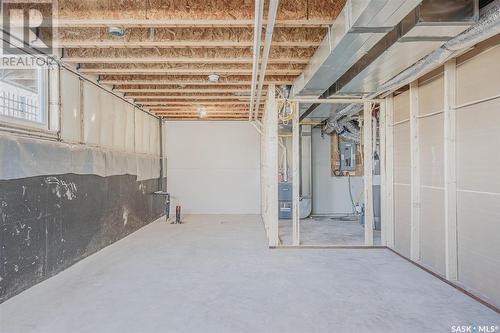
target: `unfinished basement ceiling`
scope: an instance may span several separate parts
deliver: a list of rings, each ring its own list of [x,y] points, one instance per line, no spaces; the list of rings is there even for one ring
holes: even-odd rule
[[[112,85],[114,89],[155,114],[167,119],[200,119],[200,110],[204,110],[204,119],[248,119],[252,76],[252,55],[255,9],[253,0],[221,0],[209,2],[205,0],[183,1],[128,0],[94,1],[59,0],[57,28],[54,44],[62,50],[63,60],[76,65],[81,73],[98,75],[100,83]],[[345,5],[346,0],[280,0],[264,84],[291,84],[302,72],[326,34],[327,30]],[[269,1],[265,1],[261,53],[263,48]],[[117,27],[123,30],[123,37],[111,36],[109,27]],[[219,77],[218,82],[209,82],[208,77],[216,73]]]

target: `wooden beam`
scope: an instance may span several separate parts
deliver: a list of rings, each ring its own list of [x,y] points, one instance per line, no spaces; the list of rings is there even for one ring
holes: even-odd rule
[[[293,114],[292,125],[292,196],[292,242],[294,246],[300,246],[300,127],[299,125],[300,119],[298,103],[296,102],[291,105]]]
[[[239,69],[217,68],[214,69],[210,68],[206,69],[202,68],[185,69],[179,68],[105,68],[82,68],[78,70],[85,74],[114,75],[120,75],[124,74],[129,75],[162,75],[166,74],[171,75],[196,75],[205,74],[207,75],[215,73],[229,75],[252,75],[252,69]],[[267,75],[298,75],[302,73],[303,69],[268,69],[266,72]]]
[[[444,162],[445,204],[445,278],[451,281],[457,281],[458,277],[457,229],[457,189],[456,166],[456,115],[455,111],[456,101],[456,60],[455,58],[446,62],[444,68]]]
[[[72,63],[121,64],[156,63],[173,63],[204,64],[252,64],[252,58],[230,58],[214,57],[210,58],[202,57],[172,57],[168,58],[157,56],[153,57],[107,57],[109,58],[101,57],[65,57],[61,59],[65,62]],[[309,62],[309,58],[276,58],[272,59],[269,59],[269,64],[306,64]]]
[[[101,41],[85,40],[56,40],[52,43],[54,48],[138,48],[220,48],[250,48],[254,45],[252,41],[244,41],[222,40],[218,41],[204,40],[190,40],[178,41],[174,40],[156,41],[125,41],[105,40]],[[314,41],[281,41],[272,43],[272,47],[283,47],[304,48],[317,47],[321,43]]]
[[[163,27],[167,28],[184,27],[225,27],[229,28],[234,27],[251,27],[255,24],[253,19],[207,19],[203,20],[195,19],[85,19],[54,19],[53,26],[59,28],[84,27],[88,28],[93,27],[101,27],[120,26],[124,28],[133,27],[143,27],[147,28],[152,27]],[[330,19],[297,19],[295,20],[275,20],[275,27],[313,27],[329,27],[334,21]],[[267,26],[267,19],[262,23]]]
[[[420,212],[421,200],[420,193],[421,189],[420,174],[420,159],[419,136],[418,120],[419,108],[419,92],[418,81],[414,81],[410,83],[410,136],[411,158],[411,236],[410,259],[416,261],[420,261]]]
[[[390,248],[394,248],[394,232],[395,228],[394,223],[394,169],[394,143],[393,134],[394,112],[394,98],[392,94],[386,98],[386,106],[385,135],[386,137],[385,142],[386,146],[385,153],[385,168],[386,172],[385,179],[386,183],[385,192],[385,200],[386,202],[385,207],[386,245]]]
[[[365,206],[364,215],[364,226],[365,246],[373,246],[373,217],[374,212],[373,207],[373,157],[372,142],[373,138],[372,127],[372,102],[364,102],[363,125],[363,142],[364,186],[364,202]]]

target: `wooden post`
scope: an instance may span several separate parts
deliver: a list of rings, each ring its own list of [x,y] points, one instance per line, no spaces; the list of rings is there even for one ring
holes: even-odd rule
[[[292,193],[293,197],[292,206],[292,233],[293,245],[297,246],[300,245],[300,200],[300,189],[300,140],[299,112],[298,103],[294,102],[291,107],[293,111],[292,132],[292,158],[293,156],[292,165]]]
[[[269,171],[268,177],[269,184],[268,191],[268,195],[269,203],[268,201],[269,217],[269,244],[271,247],[278,246],[279,241],[278,218],[278,168],[278,113],[275,98],[275,85],[268,85],[268,95],[267,102],[269,103],[268,114],[269,127],[268,140],[269,147],[268,148],[268,157]]]
[[[415,261],[420,260],[420,207],[421,203],[420,194],[420,160],[419,137],[418,121],[419,103],[418,81],[410,82],[410,136],[411,158],[411,217],[410,258]]]
[[[365,246],[373,246],[373,185],[372,187],[373,180],[372,163],[373,165],[372,136],[372,117],[371,102],[365,102],[364,105],[363,138],[364,152],[364,201],[365,205],[364,218],[364,224]]]
[[[278,121],[277,108],[275,98],[275,89],[274,85],[269,85],[267,98],[262,126],[261,149],[261,154],[262,158],[261,163],[261,193],[262,197],[261,202],[261,209],[262,217],[268,237],[269,247],[275,247],[279,245],[278,222]]]
[[[394,178],[393,174],[394,162],[393,139],[394,105],[394,99],[392,94],[386,98],[385,136],[385,143],[386,147],[385,152],[385,191],[385,208],[386,246],[394,249]]]
[[[444,172],[445,194],[445,275],[448,280],[455,281],[458,279],[457,232],[457,194],[456,165],[456,116],[455,112],[456,100],[456,59],[452,59],[445,63],[444,70]]]
[[[381,230],[381,245],[387,246],[387,221],[386,219],[387,215],[386,208],[387,204],[386,193],[387,189],[386,170],[386,101],[379,103],[380,110],[379,115],[379,147],[380,175],[380,186],[381,214],[380,218]]]

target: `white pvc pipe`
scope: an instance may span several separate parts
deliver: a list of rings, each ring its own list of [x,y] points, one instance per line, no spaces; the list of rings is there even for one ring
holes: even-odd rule
[[[249,121],[252,120],[254,101],[256,86],[258,66],[260,54],[261,38],[262,28],[264,1],[262,0],[255,0],[255,14],[254,29],[253,52],[252,77],[251,90],[250,106],[249,115]]]
[[[257,92],[257,101],[255,105],[255,113],[252,107],[250,115],[254,118],[258,117],[261,97],[269,56],[270,49],[276,17],[278,7],[279,3],[279,0],[270,0],[269,6],[268,19],[266,29],[265,41],[263,53],[263,57],[260,70],[258,87]]]

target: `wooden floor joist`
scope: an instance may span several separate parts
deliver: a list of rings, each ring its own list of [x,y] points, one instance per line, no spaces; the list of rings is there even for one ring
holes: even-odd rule
[[[118,88],[114,90],[125,93],[130,97],[139,96],[133,94],[141,94],[140,96],[146,96],[151,93],[155,93],[158,97],[165,93],[181,93],[185,94],[194,93],[246,93],[250,93],[250,88],[206,88],[206,87],[194,89],[186,88],[179,88],[158,88],[154,89],[150,88]]]
[[[215,73],[219,74],[236,75],[251,75],[252,71],[251,69],[231,69],[220,67],[222,68],[210,69],[204,69],[200,68],[196,69],[179,69],[175,68],[171,69],[166,68],[156,69],[151,68],[139,69],[129,68],[125,69],[121,68],[108,68],[104,69],[98,68],[84,68],[80,69],[80,73],[93,74],[98,74],[102,75],[109,74],[111,75],[116,74],[139,75],[143,74],[158,75],[166,74],[175,75],[194,75],[205,74],[207,75]],[[303,71],[299,69],[274,69],[266,71],[266,74],[273,75],[298,75]]]
[[[130,27],[153,27],[157,28],[162,27],[166,28],[185,27],[224,27],[228,28],[241,27],[253,27],[254,23],[253,19],[240,20],[236,19],[146,19],[70,19],[62,18],[53,21],[53,26],[57,28],[70,28],[74,27],[87,28],[100,27],[119,26],[127,28]],[[326,28],[333,23],[333,19],[298,19],[282,20],[278,19],[275,23],[275,27],[286,27],[307,28],[322,27]],[[263,20],[263,25],[267,26],[267,21]]]
[[[52,32],[53,48],[60,48],[63,61],[76,66],[80,73],[97,76],[99,84],[108,85],[113,91],[125,94],[125,98],[158,114],[169,113],[169,117],[184,117],[189,114],[188,119],[199,119],[198,108],[202,107],[212,114],[205,119],[245,119],[248,115],[253,69],[253,56],[255,13],[253,0],[222,0],[208,3],[204,0],[192,0],[188,2],[140,1],[119,1],[60,0],[56,3],[57,9],[52,24],[55,30],[47,29],[44,22],[39,30],[40,36]],[[306,1],[280,0],[271,40],[264,84],[264,90],[270,85],[291,85],[304,70],[337,16],[345,5],[346,0],[310,0]],[[207,77],[212,74],[220,75],[217,82],[210,82]],[[121,36],[110,34],[110,26],[121,31]],[[263,34],[261,48],[264,48],[265,38]],[[263,19],[263,30],[267,25],[267,20]],[[265,96],[260,103],[264,104]]]
[[[132,85],[169,85],[186,85],[184,86],[193,85],[221,86],[239,86],[243,84],[250,85],[252,80],[248,79],[239,81],[224,81],[215,83],[211,83],[206,80],[161,80],[149,77],[151,78],[145,79],[137,79],[135,80],[131,78],[125,79],[109,79],[103,78],[99,80],[100,83],[115,86],[120,86],[124,87]],[[284,78],[279,80],[275,79],[271,80],[266,80],[265,85],[269,84],[282,85],[292,84],[293,80]]]
[[[163,108],[162,104],[163,105],[218,105],[247,105],[250,103],[247,101],[167,101],[163,102],[138,102],[138,104],[146,106],[151,109],[155,107]],[[262,101],[261,104],[264,104],[264,101]]]
[[[196,64],[252,64],[252,58],[231,58],[215,57],[211,58],[201,57],[197,58],[193,57],[175,57],[167,58],[158,56],[156,57],[116,57],[112,58],[98,57],[64,57],[63,60],[69,63],[101,64],[135,64],[142,63],[147,64],[168,63],[177,64],[181,63]],[[306,64],[309,62],[309,58],[276,58],[267,60],[269,64]]]

